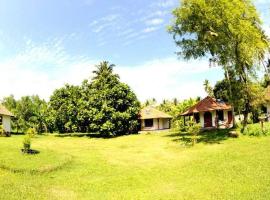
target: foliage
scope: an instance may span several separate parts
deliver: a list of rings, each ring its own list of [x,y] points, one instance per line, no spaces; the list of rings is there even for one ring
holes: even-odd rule
[[[37,132],[35,128],[30,128],[26,131],[26,135],[30,137],[28,138],[32,138],[36,136]]]
[[[105,61],[96,66],[97,70],[93,71],[94,76],[92,80],[84,80],[81,86],[77,86],[67,85],[64,87],[56,90],[51,97],[49,103],[50,122],[53,126],[52,130],[56,130],[61,133],[76,132],[87,132],[98,133],[104,136],[119,135],[127,134],[135,132],[137,130],[138,122],[138,116],[140,105],[135,94],[133,93],[128,85],[121,82],[119,76],[113,73],[113,68],[114,66]]]
[[[244,89],[237,83],[239,83],[239,79],[235,78],[231,73],[231,77],[230,80],[231,84],[229,84],[227,79],[225,78],[222,80],[217,82],[215,86],[214,87],[214,94],[215,98],[220,99],[227,101],[234,102],[234,111],[238,114],[240,115],[244,109],[245,104],[244,106],[245,101],[243,99],[244,94],[245,96]],[[252,120],[254,123],[258,122],[258,118],[262,111],[261,109],[264,104],[266,103],[266,99],[265,90],[262,86],[260,82],[255,79],[253,80],[249,80],[246,85],[246,87],[248,90],[248,94],[249,104]],[[233,95],[231,98],[230,93],[231,91]]]
[[[94,78],[91,80],[84,80],[80,86],[76,86],[67,84],[63,87],[55,90],[50,98],[48,103],[37,96],[25,96],[18,100],[15,100],[14,96],[5,97],[2,102],[16,117],[12,121],[12,127],[17,132],[25,132],[30,128],[34,128],[38,133],[51,132],[69,133],[74,132],[88,132],[99,133],[104,136],[129,134],[137,131],[138,125],[138,116],[140,105],[135,94],[127,84],[120,82],[120,77],[112,72],[114,66],[105,61],[97,65],[97,70],[93,71]]]
[[[5,132],[3,126],[4,125],[0,125],[0,136],[5,136]]]
[[[194,120],[190,120],[192,121],[189,121],[186,129],[187,131],[192,137],[191,138],[193,147],[195,145],[197,141],[197,137],[201,129],[201,126],[198,122],[197,124]]]
[[[79,102],[81,98],[81,94],[80,87],[78,86],[74,86],[66,84],[64,87],[55,90],[50,98],[48,109],[50,114],[48,121],[50,125],[50,130],[56,130],[60,132],[78,132],[80,131],[78,126],[79,122],[78,120],[79,107]]]
[[[23,150],[25,153],[29,152],[29,151],[31,148],[31,137],[28,135],[27,134],[23,140]]]
[[[10,96],[6,97],[5,97],[2,102],[3,105],[12,112],[15,116],[16,117],[12,119],[12,126],[14,130],[15,128],[15,132],[25,132],[28,128],[35,127],[38,133],[46,132],[48,124],[47,126],[46,118],[48,117],[47,108],[47,104],[45,100],[40,99],[38,95],[30,96],[26,96],[22,97],[18,100],[15,99],[13,95]]]
[[[204,84],[204,88],[205,92],[209,95],[207,96],[214,97],[214,94],[213,89],[210,84],[209,82],[210,81],[206,79],[206,81],[205,79],[203,86]]]
[[[199,98],[192,98],[181,101],[179,101],[175,98],[172,100],[164,100],[158,107],[158,109],[171,115],[172,117],[173,115],[172,124],[172,128],[178,131],[181,131],[185,129],[184,120],[183,116],[180,115],[187,110],[187,109],[195,104],[199,101]]]
[[[262,128],[260,123],[255,123],[257,124],[248,124],[246,128],[243,133],[244,135],[253,136],[261,136],[270,135],[270,123],[264,123],[264,127]]]
[[[157,100],[154,98],[150,99],[148,99],[142,104],[142,108],[149,106],[156,106],[157,104]]]
[[[264,58],[265,54],[269,48],[269,40],[261,28],[262,23],[254,5],[250,0],[246,1],[232,0],[233,1],[221,0],[182,0],[180,7],[175,9],[173,12],[175,19],[169,30],[174,36],[175,42],[182,50],[177,54],[187,59],[205,57],[210,57],[210,61],[224,67],[225,72],[232,71],[235,77],[239,80],[238,83],[243,93],[242,99],[244,107],[243,113],[244,115],[244,127],[246,127],[248,115],[251,109],[249,83],[250,78],[254,76],[256,68]],[[236,93],[230,93],[231,98]],[[236,102],[232,101],[233,105]],[[230,80],[229,76],[226,77]]]
[[[120,82],[118,75],[113,73],[113,69],[114,65],[110,65],[109,63],[105,61],[97,65],[97,70],[93,72],[95,76],[93,77],[92,82],[84,81],[82,88],[82,102],[85,102],[81,106],[81,110],[86,111],[80,117],[85,124],[89,124],[88,127],[91,132],[97,132],[104,136],[115,135],[120,135],[132,133],[137,131],[138,123],[138,114],[140,109],[140,105],[134,92],[130,88],[127,84]]]

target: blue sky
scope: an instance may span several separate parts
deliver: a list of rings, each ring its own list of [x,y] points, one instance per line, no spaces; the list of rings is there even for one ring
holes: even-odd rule
[[[177,50],[173,41],[172,36],[168,34],[166,28],[170,23],[172,9],[180,4],[178,0],[56,0],[29,0],[25,1],[13,0],[0,1],[0,69],[2,75],[0,81],[0,98],[13,93],[17,98],[24,95],[37,94],[44,98],[48,99],[53,90],[61,86],[65,83],[78,84],[84,79],[91,77],[91,72],[96,64],[103,60],[107,60],[116,65],[115,71],[120,74],[121,80],[129,84],[136,93],[140,100],[154,97],[159,100],[176,97],[180,99],[205,95],[202,85],[205,78],[209,79],[213,84],[223,76],[222,70],[218,68],[209,68],[207,60],[188,61],[187,62],[177,58],[175,54]],[[270,3],[266,0],[256,0],[256,5],[261,12],[266,32],[270,34]]]

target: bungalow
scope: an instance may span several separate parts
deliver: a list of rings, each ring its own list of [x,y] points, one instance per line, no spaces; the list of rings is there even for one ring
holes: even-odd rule
[[[232,106],[222,101],[208,96],[193,106],[188,109],[188,110],[181,114],[181,116],[184,116],[184,120],[186,116],[193,116],[196,122],[201,124],[202,129],[203,128],[228,128],[233,126],[233,117]]]
[[[11,117],[15,116],[14,115],[2,105],[0,105],[0,125],[3,125],[3,128],[5,132],[11,132]]]
[[[139,117],[141,129],[142,131],[151,130],[158,130],[169,129],[170,127],[170,121],[172,118],[172,116],[158,110],[151,106],[150,106],[143,108],[140,112]]]

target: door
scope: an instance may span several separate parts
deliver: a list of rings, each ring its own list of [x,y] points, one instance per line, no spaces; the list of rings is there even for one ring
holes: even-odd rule
[[[228,123],[231,124],[232,122],[232,117],[233,119],[232,112],[233,111],[228,111]]]
[[[212,114],[209,112],[205,112],[204,115],[204,127],[212,127]]]

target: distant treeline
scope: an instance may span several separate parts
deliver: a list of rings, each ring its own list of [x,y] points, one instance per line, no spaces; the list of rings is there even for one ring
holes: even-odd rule
[[[26,96],[16,100],[12,95],[3,99],[2,104],[8,108],[15,116],[12,122],[13,132],[25,132],[28,128],[33,127],[40,133],[47,132],[57,132],[61,133],[80,132],[97,133],[104,136],[130,134],[138,131],[138,115],[140,108],[140,104],[136,96],[127,84],[121,83],[118,75],[113,73],[113,69],[114,65],[111,65],[107,62],[101,62],[97,67],[97,71],[93,71],[94,77],[90,80],[84,80],[81,85],[77,86],[67,84],[63,87],[54,91],[48,102],[42,99],[38,96]]]

